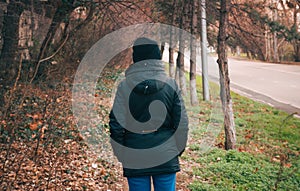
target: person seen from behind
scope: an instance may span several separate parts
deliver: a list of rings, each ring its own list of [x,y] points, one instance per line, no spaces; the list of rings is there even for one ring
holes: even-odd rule
[[[179,157],[183,152],[186,146],[188,131],[188,119],[182,97],[176,81],[166,75],[164,64],[161,60],[161,53],[157,42],[148,38],[143,37],[135,40],[133,47],[133,62],[125,72],[125,79],[119,84],[114,101],[113,107],[109,115],[110,123],[109,121],[111,142],[114,153],[123,166],[123,174],[127,178],[130,191],[151,191],[151,186],[156,191],[176,191],[176,173],[180,171]]]

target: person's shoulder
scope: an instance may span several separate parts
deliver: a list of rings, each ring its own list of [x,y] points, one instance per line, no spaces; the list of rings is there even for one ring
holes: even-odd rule
[[[119,88],[121,88],[125,86],[126,84],[126,79],[127,78],[123,79],[119,82],[118,87]]]
[[[168,84],[173,86],[177,84],[176,80],[174,78],[170,77],[166,74],[165,80],[166,84],[167,82]]]

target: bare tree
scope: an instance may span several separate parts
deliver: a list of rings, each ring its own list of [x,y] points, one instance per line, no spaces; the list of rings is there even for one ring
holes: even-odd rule
[[[196,39],[194,39],[194,38],[197,33],[197,15],[198,5],[197,0],[190,0],[191,21],[190,24],[191,34],[192,34],[190,42],[190,97],[191,105],[193,106],[198,105],[199,102],[198,99],[197,95],[196,78]]]
[[[273,45],[274,49],[273,60],[275,62],[279,62],[278,47],[278,38],[277,31],[274,31],[273,36]],[[274,22],[278,22],[278,4],[277,0],[272,0],[272,3],[275,7],[273,11],[273,18]]]
[[[292,33],[293,39],[290,39],[291,42],[294,48],[294,57],[296,62],[299,62],[300,60],[300,37],[298,29],[299,29],[299,21],[300,5],[300,1],[298,0],[293,0],[285,1],[285,5],[282,0],[280,1],[284,10],[284,13],[287,18],[290,18],[290,22],[292,25],[289,30],[290,36]],[[287,15],[288,10],[292,13],[292,17]],[[285,6],[286,3],[286,8]]]
[[[43,41],[37,58],[37,62],[35,64],[35,73],[31,79],[30,83],[31,82],[33,81],[39,68],[40,62],[46,56],[50,46],[59,27],[63,20],[67,19],[67,18],[74,9],[73,2],[71,2],[65,1],[67,2],[61,1],[57,1],[55,5],[54,3],[55,11],[55,12],[53,16],[52,21],[50,25],[47,33],[46,36]],[[67,28],[67,26],[64,27]]]
[[[170,33],[169,56],[169,73],[170,77],[174,78],[175,77],[174,70],[174,54],[173,41],[174,43],[173,38],[173,34],[175,31],[174,32],[173,27],[170,27]],[[176,13],[176,9],[175,9],[177,4],[177,0],[173,0],[172,9],[173,7],[171,17],[171,26],[174,26],[175,25]]]
[[[179,50],[176,62],[176,67],[177,65],[176,72],[176,79],[178,79],[180,88],[182,92],[183,95],[186,95],[187,93],[186,80],[185,75],[184,60],[185,44],[185,40],[183,36],[183,32],[180,30],[179,33]],[[185,2],[188,0],[183,0],[181,3],[182,11],[182,15],[180,16],[179,27],[181,29],[183,29],[185,28],[186,16],[188,6],[186,5],[189,3]]]
[[[234,116],[232,106],[232,101],[230,93],[230,83],[228,67],[228,62],[226,48],[227,33],[228,23],[228,13],[230,5],[230,0],[220,0],[220,6],[221,4],[220,13],[220,20],[218,38],[218,59],[217,61],[219,65],[220,81],[220,93],[224,115],[224,119],[225,141],[225,149],[227,150],[235,148],[236,142],[236,134],[235,129]]]

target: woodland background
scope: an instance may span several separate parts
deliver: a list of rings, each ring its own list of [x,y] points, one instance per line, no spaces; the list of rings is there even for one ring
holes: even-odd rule
[[[103,160],[87,149],[82,136],[76,127],[76,122],[72,115],[71,104],[71,94],[72,84],[76,70],[81,60],[90,47],[107,34],[120,28],[134,24],[146,22],[163,23],[178,27],[190,32],[201,40],[201,7],[198,1],[192,0],[134,0],[130,1],[116,0],[111,1],[99,0],[0,0],[0,7],[0,79],[0,121],[0,142],[1,146],[0,165],[0,187],[4,190],[120,190],[124,189],[125,184],[121,174],[120,166]],[[228,54],[234,56],[272,62],[291,63],[300,61],[300,0],[232,0],[228,12],[228,25],[226,41]],[[99,81],[96,94],[98,107],[98,112],[100,117],[99,126],[107,130],[107,117],[111,106],[109,101],[112,94],[111,86],[119,75],[131,62],[131,57],[127,50],[113,59],[105,69]],[[216,0],[206,1],[208,45],[213,51],[218,49],[218,35],[220,23],[220,1]],[[284,167],[289,165],[288,159],[281,155],[275,159]],[[179,179],[180,187],[184,191],[188,186],[187,177],[183,176],[183,180]],[[299,156],[299,149],[292,149],[295,156]],[[218,144],[221,148],[225,146]]]

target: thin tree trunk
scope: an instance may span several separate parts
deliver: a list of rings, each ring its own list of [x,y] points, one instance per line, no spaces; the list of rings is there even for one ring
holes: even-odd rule
[[[277,31],[274,31],[273,36],[273,47],[274,45],[273,50],[274,50],[273,59],[274,62],[279,62],[278,49],[278,44]],[[273,0],[274,8],[273,19],[276,23],[278,19],[278,12],[277,8],[278,8],[277,4],[277,0],[274,1],[275,0]]]
[[[298,42],[295,47],[295,60],[296,62],[300,62],[300,43]]]
[[[274,48],[273,46],[274,50],[273,61],[275,62],[279,62],[278,49],[278,43],[277,32],[275,31],[273,35],[273,42],[274,46],[273,44]]]
[[[177,67],[177,62],[179,61],[177,61],[179,58],[179,56],[177,56],[176,63],[175,74],[175,78],[176,82],[179,86],[180,88],[180,81],[179,74],[180,68]]]
[[[300,43],[299,39],[295,39],[293,44],[294,46],[294,54],[295,60],[296,62],[300,62]],[[296,31],[299,27],[298,26],[298,19],[297,14],[298,16],[298,12],[297,8],[294,8],[294,18],[293,29],[294,27]]]
[[[206,12],[206,0],[201,0],[201,52],[202,70],[202,81],[203,99],[205,101],[209,101],[210,98],[209,93],[208,71],[207,50],[207,26],[206,17],[207,19]]]
[[[220,87],[222,106],[224,114],[224,119],[225,141],[225,149],[227,150],[235,148],[236,142],[236,138],[234,118],[232,106],[232,102],[230,92],[230,82],[228,68],[228,62],[226,48],[226,41],[228,22],[228,13],[230,5],[230,0],[221,0],[220,19],[219,31],[218,38],[218,60],[220,76]]]
[[[161,47],[161,55],[162,57],[165,49],[165,42],[162,42]]]
[[[174,41],[173,36],[174,38],[173,32],[176,32],[174,31],[172,26],[176,25],[175,24],[176,13],[175,15],[176,7],[177,0],[173,0],[173,4],[172,6],[173,10],[172,11],[171,22],[170,33],[169,50],[169,75],[171,78],[175,78],[174,63],[174,52],[175,52],[173,48],[173,43]]]
[[[179,49],[178,56],[176,62],[177,70],[179,74],[179,85],[183,95],[186,95],[187,93],[186,81],[184,67],[184,60],[185,44],[185,40],[184,42],[182,31],[179,31]],[[180,29],[183,29],[184,27],[184,21],[185,23],[184,17],[185,15],[183,14],[180,18]],[[186,1],[183,1],[182,10],[182,12],[185,12],[186,10]]]
[[[179,46],[179,50],[178,55],[176,61],[176,78],[179,83],[179,85],[183,95],[186,95],[187,93],[186,82],[184,68],[184,54],[185,48],[184,41],[182,39],[182,35],[180,34]]]
[[[170,47],[172,46],[170,44],[169,51],[169,74],[171,78],[175,78],[174,63],[174,49]]]
[[[268,33],[267,36],[267,41],[268,45],[267,43],[268,49],[268,55],[269,53],[268,61],[271,61],[272,57],[272,53],[271,48],[272,47],[271,44],[271,38],[270,34],[272,33]]]
[[[176,63],[179,80],[180,89],[181,89],[183,95],[186,95],[187,93],[186,81],[184,67],[184,59],[185,43],[183,39],[182,38],[182,34],[180,34],[179,47],[178,57],[177,58]],[[182,33],[181,31],[180,33]]]
[[[268,30],[266,27],[265,34],[265,52],[266,50],[265,55],[265,60],[268,61],[269,61],[270,56],[269,49],[269,45],[268,34]]]
[[[196,11],[198,10],[197,7],[198,7],[197,0],[192,0],[190,1],[191,9],[191,14],[192,12],[190,26],[192,37],[191,35],[190,46],[190,97],[191,105],[193,106],[198,105],[199,101],[198,100],[197,94],[196,79],[196,43],[194,37],[194,36],[197,32],[197,15]]]

